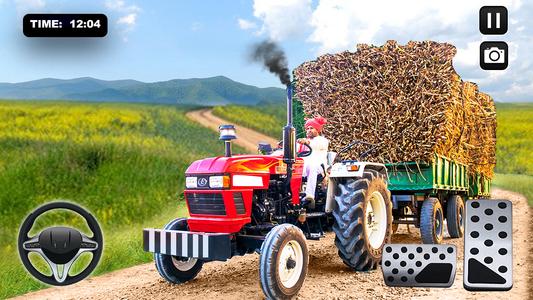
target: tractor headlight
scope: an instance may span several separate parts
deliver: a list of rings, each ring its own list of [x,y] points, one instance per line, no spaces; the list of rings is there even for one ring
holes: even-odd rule
[[[216,176],[210,176],[209,179],[209,187],[212,188],[225,188],[229,187],[229,183],[230,181],[229,176],[225,175],[218,175]]]
[[[197,177],[186,177],[186,188],[197,188]]]

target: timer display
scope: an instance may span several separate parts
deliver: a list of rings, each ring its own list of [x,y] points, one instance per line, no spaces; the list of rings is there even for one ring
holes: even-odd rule
[[[108,28],[108,21],[106,15],[102,14],[26,14],[23,19],[23,33],[28,37],[103,37],[107,34]]]

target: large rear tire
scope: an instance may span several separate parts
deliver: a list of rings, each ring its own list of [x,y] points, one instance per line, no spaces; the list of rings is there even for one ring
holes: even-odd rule
[[[290,299],[298,293],[304,282],[307,273],[309,257],[305,236],[299,228],[290,224],[283,224],[274,227],[267,235],[261,247],[260,262],[260,284],[263,292],[268,299]]]
[[[358,271],[365,271],[375,269],[381,261],[383,246],[390,241],[392,230],[392,204],[386,182],[381,174],[377,172],[365,172],[363,178],[349,178],[337,184],[335,200],[336,204],[333,213],[334,221],[333,230],[336,234],[335,243],[340,257],[347,266]]]
[[[453,195],[449,197],[447,204],[447,216],[446,216],[448,232],[452,238],[458,238],[463,237],[464,231],[464,223],[463,219],[464,215],[464,203],[462,198],[458,195]]]
[[[156,268],[160,275],[166,280],[171,283],[178,284],[187,282],[195,278],[202,268],[203,264],[203,261],[193,258],[186,258],[158,253],[154,253],[154,257]],[[165,226],[164,230],[181,230],[185,231],[188,230],[187,220],[184,218],[179,218],[170,222]]]
[[[423,201],[420,217],[420,228],[421,238],[424,244],[439,244],[443,241],[444,216],[442,207],[439,200],[436,198],[428,198]]]

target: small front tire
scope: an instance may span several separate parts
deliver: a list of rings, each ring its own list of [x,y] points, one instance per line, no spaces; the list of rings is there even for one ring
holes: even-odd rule
[[[154,259],[156,268],[160,275],[168,282],[176,284],[184,283],[195,278],[202,268],[203,264],[203,261],[193,258],[187,258],[181,257],[158,253],[154,253]],[[181,230],[185,231],[188,230],[187,220],[184,218],[179,218],[170,222],[165,226],[164,230]]]
[[[274,227],[266,236],[261,248],[260,263],[260,281],[261,287],[265,295],[269,299],[290,299],[298,293],[304,282],[307,273],[309,257],[305,236],[299,228],[290,224],[283,224]]]

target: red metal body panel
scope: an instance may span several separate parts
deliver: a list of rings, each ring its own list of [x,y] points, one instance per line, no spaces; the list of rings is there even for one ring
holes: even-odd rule
[[[230,190],[185,190],[185,196],[187,200],[187,193],[204,193],[208,194],[215,193],[222,193],[224,203],[226,210],[226,215],[221,216],[197,214],[190,214],[190,218],[188,220],[188,224],[191,231],[204,232],[231,233],[238,232],[242,227],[244,225],[250,222],[253,189],[232,189]],[[241,192],[243,198],[245,209],[245,214],[238,215],[235,206],[233,196],[233,192]],[[188,200],[187,202],[188,210],[190,211]]]
[[[262,186],[252,187],[237,187],[233,186],[233,177],[230,181],[231,186],[230,189],[218,190],[203,190],[191,189],[184,192],[187,199],[187,193],[222,193],[224,204],[226,208],[226,215],[222,216],[209,215],[191,214],[188,220],[188,224],[191,231],[204,232],[232,233],[237,232],[246,224],[250,222],[253,192],[254,189],[268,189],[270,176],[274,174],[286,174],[286,167],[281,156],[257,155],[236,155],[229,157],[217,157],[204,159],[193,162],[186,171],[186,175],[194,175],[219,174],[260,176],[262,179]],[[293,166],[293,173],[291,181],[291,189],[293,197],[293,203],[299,203],[299,192],[302,180],[303,163],[303,159],[299,158]],[[233,195],[234,192],[241,192],[243,197],[244,204],[246,212],[244,215],[237,215]]]

